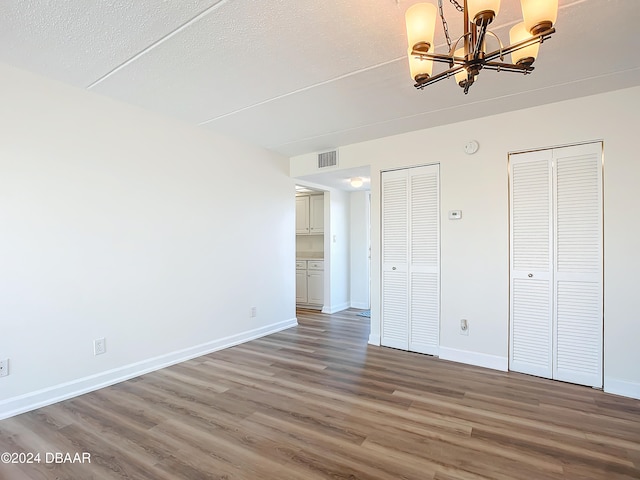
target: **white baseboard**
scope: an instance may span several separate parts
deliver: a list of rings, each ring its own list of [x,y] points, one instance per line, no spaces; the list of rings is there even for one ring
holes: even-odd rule
[[[503,371],[508,371],[508,357],[504,357],[456,349],[441,346],[439,349],[439,357],[442,359],[467,364]]]
[[[332,314],[341,311],[345,310],[349,308],[349,302],[345,302],[340,304],[327,306],[327,305],[323,306],[322,311],[322,313],[328,314]]]
[[[370,307],[369,303],[361,302],[351,302],[350,304],[350,308],[363,309],[365,310],[370,308]]]
[[[287,329],[297,325],[297,319],[293,318],[255,329],[177,351],[131,364],[104,372],[0,401],[0,420],[4,419],[74,397],[93,391],[151,372],[204,355]]]
[[[380,346],[381,344],[381,339],[380,335],[378,335],[370,334],[368,342],[368,344],[373,345]]]
[[[604,392],[619,395],[640,400],[640,383],[636,382],[612,378],[605,377],[604,382]]]

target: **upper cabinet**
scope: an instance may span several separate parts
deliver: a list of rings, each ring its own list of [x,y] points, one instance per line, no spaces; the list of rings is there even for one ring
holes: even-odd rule
[[[310,220],[310,234],[324,234],[324,194],[321,195],[316,195],[310,196],[310,212],[309,216]]]
[[[310,228],[310,196],[297,196],[296,199],[296,234],[309,234]]]
[[[324,194],[319,195],[303,196],[296,197],[296,234],[309,235],[324,234]]]

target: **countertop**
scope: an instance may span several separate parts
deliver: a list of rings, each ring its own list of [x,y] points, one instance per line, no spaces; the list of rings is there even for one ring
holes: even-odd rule
[[[324,258],[323,253],[317,252],[298,252],[296,255],[296,259],[297,261],[310,260],[324,260]]]

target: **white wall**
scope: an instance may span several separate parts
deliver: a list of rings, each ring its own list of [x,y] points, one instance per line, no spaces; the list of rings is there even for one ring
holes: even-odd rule
[[[350,246],[349,233],[349,193],[340,190],[330,189],[325,194],[325,302],[322,312],[327,313],[332,313],[349,308],[349,250]]]
[[[294,183],[288,176],[288,159],[104,98],[0,65],[0,223],[3,229],[0,238],[0,358],[10,358],[10,376],[0,379],[0,418],[152,369],[295,324],[295,280]],[[108,353],[94,357],[92,340],[105,336]],[[250,307],[257,306],[257,318],[250,318]]]
[[[640,398],[640,349],[636,346],[640,337],[639,252],[640,212],[640,162],[634,146],[640,121],[640,87],[607,93],[371,141],[340,148],[341,169],[371,164],[372,193],[372,343],[379,342],[380,316],[380,170],[433,163],[440,163],[442,236],[441,261],[441,357],[498,368],[506,368],[508,355],[509,297],[509,238],[507,161],[509,152],[563,145],[604,139],[605,160],[604,175],[604,232],[605,390]],[[291,159],[291,173],[295,176],[313,173],[313,154]],[[464,155],[463,146],[470,138],[480,141],[480,150],[473,156]],[[470,335],[465,337],[458,333],[460,318],[470,319]],[[451,209],[462,209],[462,220],[449,221],[446,214]],[[417,95],[434,94],[426,91]]]
[[[368,191],[355,191],[350,193],[350,306],[354,308],[367,309],[370,307],[369,286],[369,273],[370,265],[369,256],[370,204]]]

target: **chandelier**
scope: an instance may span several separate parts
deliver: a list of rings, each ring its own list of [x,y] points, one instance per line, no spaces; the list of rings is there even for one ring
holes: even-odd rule
[[[406,22],[409,46],[408,53],[411,76],[415,81],[415,87],[420,89],[446,78],[453,76],[466,95],[482,69],[528,74],[534,70],[533,64],[537,56],[540,44],[555,32],[553,26],[557,18],[558,0],[521,0],[524,21],[515,25],[509,32],[510,45],[504,47],[500,38],[487,28],[499,12],[500,0],[465,0],[461,6],[456,0],[449,0],[464,17],[464,34],[452,45],[442,5],[442,0],[438,0],[438,7],[429,3],[417,3],[406,10]],[[441,19],[449,51],[445,54],[436,54],[434,43],[436,18],[439,13]],[[486,40],[487,34],[495,38],[500,46],[496,51],[486,52]],[[433,62],[448,64],[448,69],[433,75]],[[511,55],[511,63],[504,61],[507,55]]]

